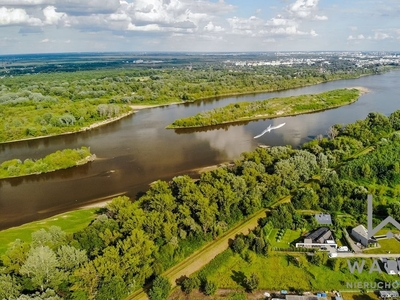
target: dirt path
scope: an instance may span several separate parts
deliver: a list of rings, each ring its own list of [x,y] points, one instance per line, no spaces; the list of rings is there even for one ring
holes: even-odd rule
[[[237,225],[228,231],[223,235],[217,239],[207,244],[180,263],[161,274],[169,279],[173,287],[176,286],[176,279],[186,275],[188,276],[199,270],[206,265],[217,255],[226,250],[229,246],[228,241],[234,238],[236,234],[242,233],[247,234],[252,229],[256,228],[258,225],[258,219],[264,217],[268,209],[263,209],[245,221]],[[141,289],[127,297],[126,299],[133,300],[147,300],[148,298],[146,293]]]

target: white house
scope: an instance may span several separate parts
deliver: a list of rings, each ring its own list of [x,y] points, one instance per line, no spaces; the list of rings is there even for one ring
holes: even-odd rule
[[[360,243],[365,247],[368,247],[369,244],[376,244],[377,242],[375,238],[373,236],[370,240],[368,237],[368,230],[362,225],[358,225],[358,226],[352,229],[351,234],[352,236],[355,240],[356,241]]]

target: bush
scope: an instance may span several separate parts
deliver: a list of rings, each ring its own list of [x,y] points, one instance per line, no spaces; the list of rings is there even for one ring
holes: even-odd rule
[[[204,289],[204,294],[207,295],[214,295],[216,292],[218,288],[216,283],[212,281],[208,280],[207,279]]]
[[[200,279],[196,278],[198,277],[195,277],[191,278],[186,278],[182,283],[182,289],[186,294],[190,294],[194,289],[198,289],[200,286]]]
[[[149,298],[152,300],[163,300],[167,299],[168,296],[172,286],[168,279],[162,276],[157,276],[153,283],[153,285],[149,292]]]

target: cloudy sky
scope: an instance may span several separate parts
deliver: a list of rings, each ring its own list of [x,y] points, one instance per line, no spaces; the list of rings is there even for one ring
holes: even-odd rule
[[[371,1],[343,0],[0,0],[0,54],[60,52],[147,51],[299,51],[340,50],[400,50],[400,0]]]

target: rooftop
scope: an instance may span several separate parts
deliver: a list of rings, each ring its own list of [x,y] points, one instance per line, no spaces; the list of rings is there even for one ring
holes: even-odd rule
[[[322,214],[316,214],[315,217],[318,223],[322,225],[332,225],[331,215],[330,214],[326,214],[320,213]]]
[[[365,226],[361,224],[361,225],[356,226],[358,227],[353,228],[353,231],[357,232],[357,233],[366,238],[368,238],[368,230],[364,227]]]
[[[311,239],[312,241],[316,241],[323,237],[324,240],[332,240],[332,234],[330,230],[326,227],[320,227],[306,236],[307,239]]]

